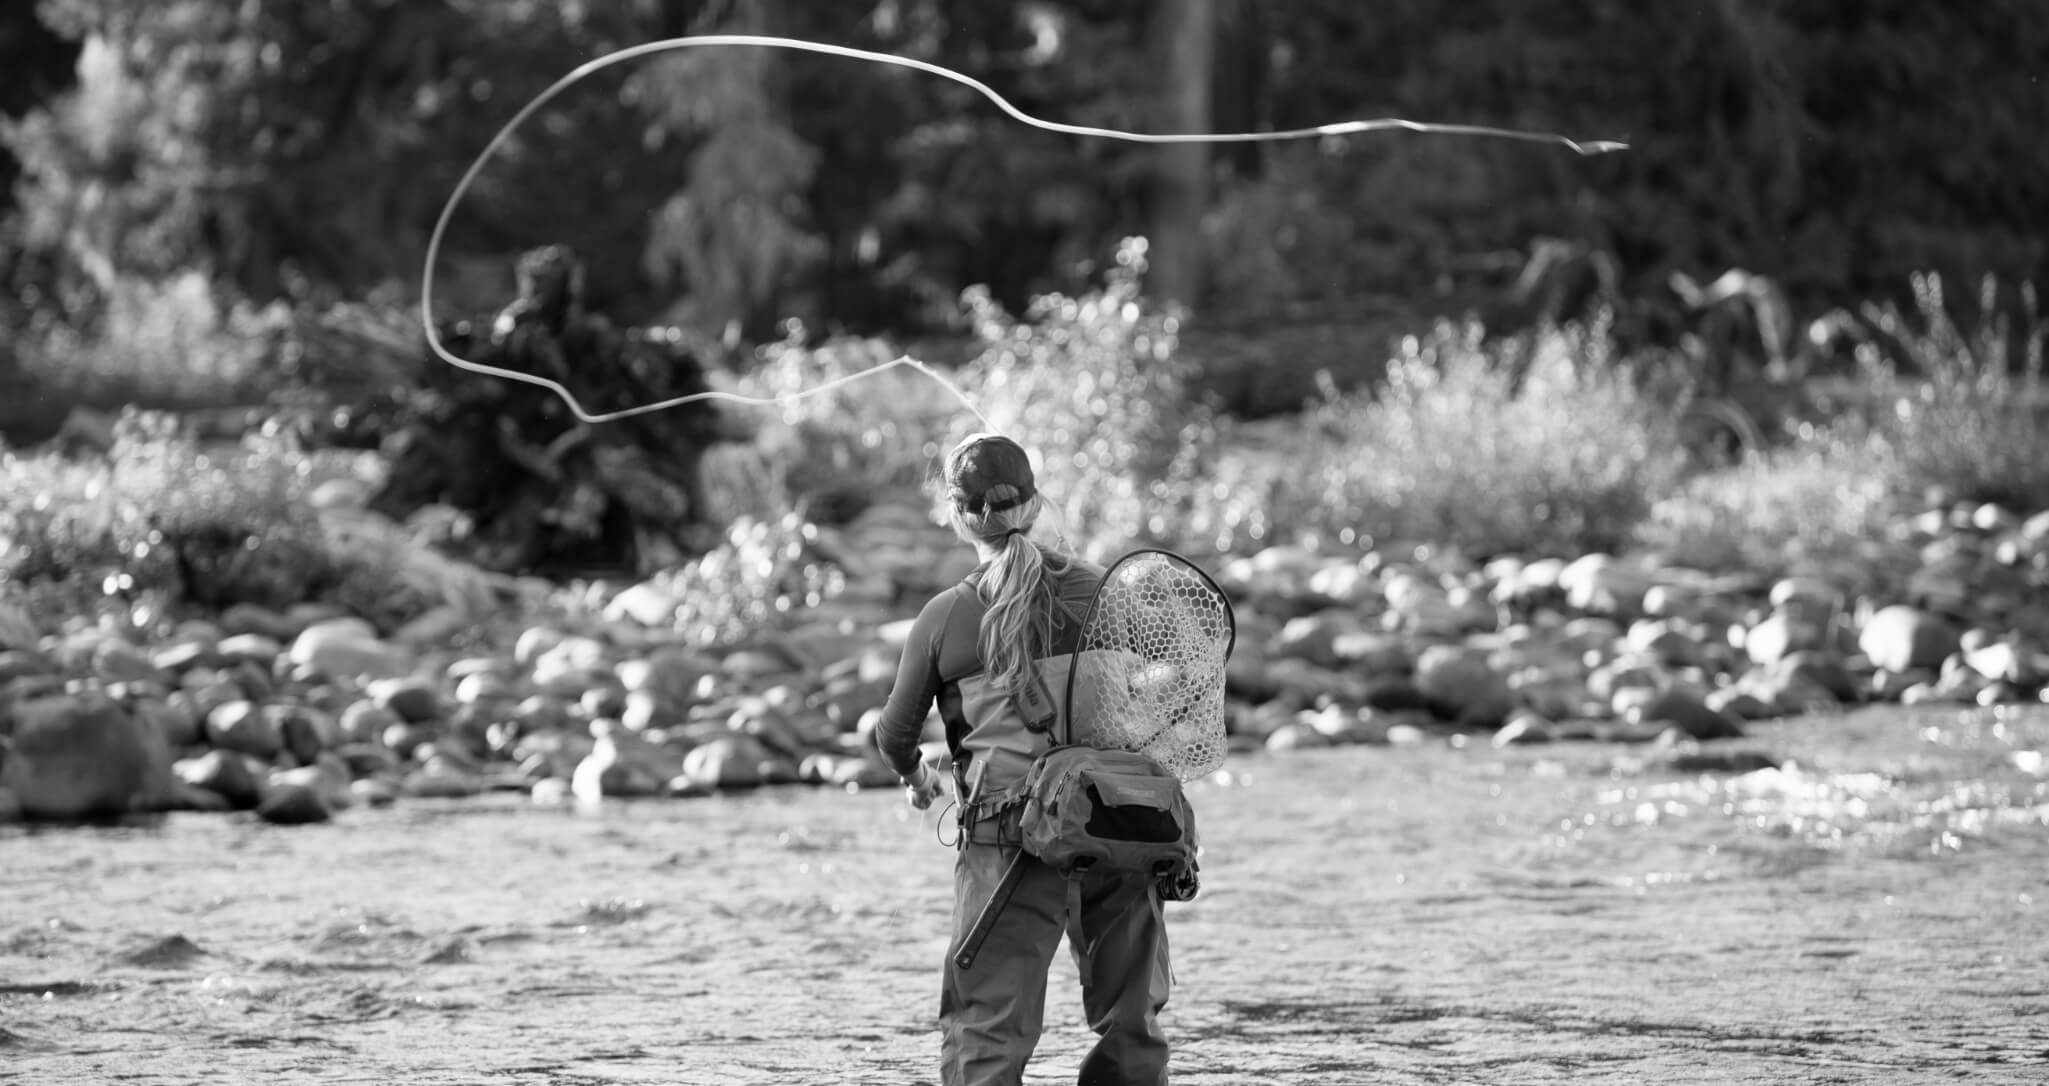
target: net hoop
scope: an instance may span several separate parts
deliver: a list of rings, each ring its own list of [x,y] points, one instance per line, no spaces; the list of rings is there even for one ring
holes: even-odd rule
[[[1204,569],[1172,550],[1147,547],[1125,553],[1108,567],[1085,612],[1075,662],[1067,674],[1064,704],[1071,717],[1083,710],[1109,710],[1091,721],[1089,743],[1101,747],[1146,754],[1185,781],[1214,772],[1227,752],[1223,718],[1224,668],[1236,644],[1235,615],[1228,596]],[[1136,622],[1153,627],[1144,647],[1191,649],[1191,653],[1148,653],[1132,647],[1129,633]],[[1162,579],[1149,572],[1133,574],[1156,583],[1148,584],[1119,576],[1120,572],[1150,563],[1165,567],[1173,576]],[[1146,587],[1163,592],[1180,614],[1164,613],[1141,598]],[[1110,607],[1119,609],[1118,629],[1107,632],[1101,628]],[[1114,716],[1120,723],[1106,738],[1103,723]],[[1074,738],[1076,721],[1068,720],[1069,739]],[[1129,725],[1132,717],[1140,720],[1134,734]],[[1134,666],[1143,682],[1133,680]],[[1197,621],[1173,621],[1186,616]]]

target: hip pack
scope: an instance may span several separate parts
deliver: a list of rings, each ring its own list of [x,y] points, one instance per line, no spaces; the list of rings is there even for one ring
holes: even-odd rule
[[[1148,757],[1132,752],[1063,744],[1046,751],[1033,764],[1024,782],[1019,826],[1023,849],[1069,877],[1090,871],[1104,871],[1158,879],[1163,892],[1189,881],[1195,869],[1197,842],[1193,811],[1179,780]]]

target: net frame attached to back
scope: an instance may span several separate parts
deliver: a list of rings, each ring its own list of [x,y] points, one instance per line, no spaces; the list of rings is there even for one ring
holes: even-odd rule
[[[1229,742],[1224,718],[1225,668],[1235,644],[1235,616],[1228,598],[1207,573],[1177,552],[1145,547],[1123,555],[1107,569],[1085,615],[1065,697],[1069,737],[1100,748],[1129,750],[1147,756],[1184,782],[1200,778],[1222,767]]]

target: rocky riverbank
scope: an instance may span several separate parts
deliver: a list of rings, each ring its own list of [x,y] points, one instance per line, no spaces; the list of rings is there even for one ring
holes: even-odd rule
[[[86,818],[139,810],[251,811],[275,823],[321,821],[352,805],[516,790],[548,804],[613,797],[680,797],[767,786],[890,787],[896,777],[875,758],[868,732],[893,676],[901,636],[923,598],[966,572],[972,556],[915,507],[879,504],[842,529],[820,530],[812,548],[834,571],[831,596],[781,616],[776,632],[739,645],[706,648],[675,628],[680,601],[659,578],[621,589],[584,621],[511,624],[488,615],[447,613],[393,632],[321,605],[279,611],[241,606],[145,639],[131,622],[36,615],[0,605],[0,821]],[[1238,607],[1239,637],[1230,670],[1234,750],[1277,751],[1362,743],[1607,741],[1653,743],[1700,764],[1738,767],[1766,755],[1736,750],[1703,759],[1698,743],[1741,737],[1747,721],[1880,701],[1989,705],[2049,701],[2049,517],[1982,506],[1933,511],[1903,523],[1854,564],[1796,564],[1764,574],[1710,575],[1638,555],[1474,561],[1437,546],[1384,546],[1365,554],[1321,554],[1285,545],[1208,563]]]

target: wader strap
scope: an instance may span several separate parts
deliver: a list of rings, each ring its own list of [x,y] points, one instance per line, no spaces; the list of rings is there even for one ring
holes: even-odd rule
[[[1022,877],[1026,855],[1020,847],[1014,853],[991,897],[953,955],[953,960],[960,969],[970,968],[1001,913],[1013,895]]]

